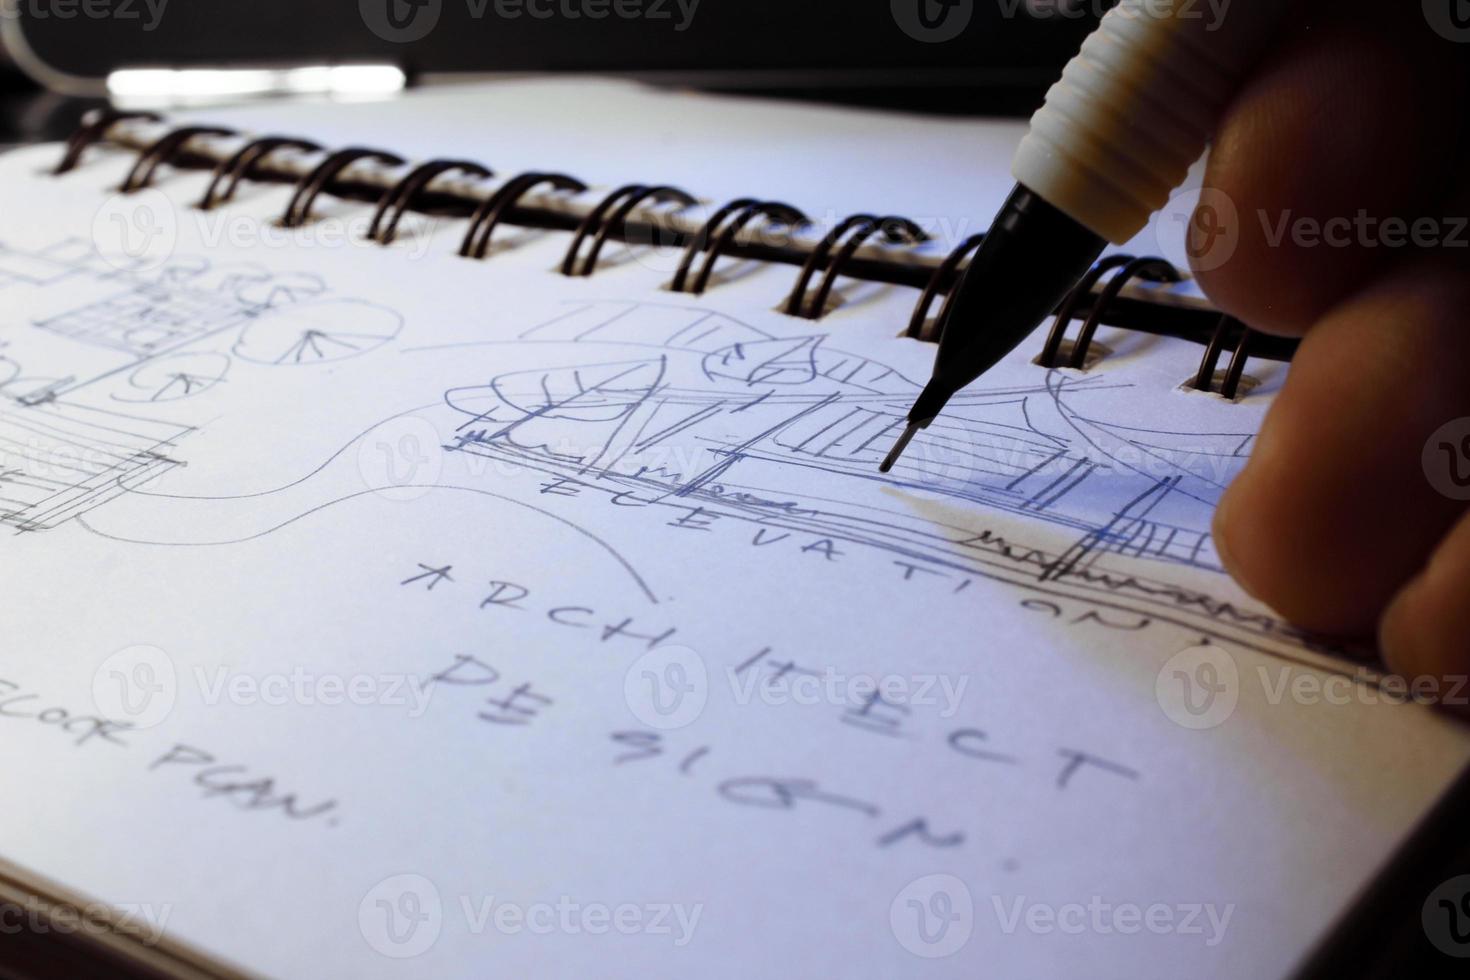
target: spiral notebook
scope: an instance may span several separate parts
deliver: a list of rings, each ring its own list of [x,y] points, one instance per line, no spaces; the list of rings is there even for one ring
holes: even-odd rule
[[[42,930],[67,931],[142,967],[180,976],[1237,977],[1290,975],[1383,869],[1470,760],[1466,729],[1395,692],[1372,651],[1304,634],[1240,592],[1220,569],[1209,518],[1289,368],[1292,345],[1253,335],[1209,307],[1171,258],[1167,225],[1108,257],[1029,344],[961,395],[888,476],[876,469],[932,362],[932,341],[985,220],[1008,189],[1006,161],[1020,127],[658,92],[617,83],[520,81],[370,105],[264,106],[203,116],[93,115],[70,142],[0,156],[0,516],[7,644],[0,658],[0,891]]]

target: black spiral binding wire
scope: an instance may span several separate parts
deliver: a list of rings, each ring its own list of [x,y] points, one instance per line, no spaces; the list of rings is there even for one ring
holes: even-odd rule
[[[1237,396],[1247,360],[1256,334],[1235,318],[1225,315],[1220,318],[1219,324],[1208,345],[1198,373],[1192,385],[1196,390],[1207,392],[1212,390],[1219,358],[1233,334],[1235,339],[1232,356],[1226,371],[1220,391],[1221,396],[1228,400],[1234,400]]]
[[[674,292],[701,294],[706,290],[719,257],[731,247],[737,235],[758,218],[765,218],[771,226],[793,228],[809,224],[809,219],[798,209],[780,202],[741,198],[730,202],[714,213],[689,242],[670,288]],[[705,260],[692,284],[687,281],[694,262],[700,254],[705,254]]]
[[[931,324],[928,313],[936,299],[943,290],[946,282],[954,282],[957,288],[959,279],[958,272],[960,264],[972,255],[984,242],[985,235],[981,233],[969,237],[953,250],[936,269],[924,288],[920,298],[915,307],[905,336],[926,341],[938,342],[939,327],[948,320],[958,288],[951,289],[938,317]]]
[[[214,171],[204,194],[197,206],[200,210],[207,211],[232,200],[241,181],[250,177],[256,165],[275,151],[288,149],[303,152],[316,152],[322,150],[319,145],[312,141],[291,137],[269,136],[254,139],[248,142],[232,155],[219,163]]]
[[[681,230],[656,216],[696,205],[694,195],[667,184],[630,184],[615,189],[582,218],[564,208],[526,205],[526,196],[545,185],[555,194],[581,194],[589,185],[564,173],[530,171],[511,178],[481,201],[433,190],[435,180],[453,171],[478,181],[494,177],[490,168],[471,160],[437,159],[420,164],[384,191],[381,182],[351,176],[355,163],[397,168],[406,162],[393,152],[354,146],[329,152],[310,140],[285,136],[252,138],[223,161],[189,148],[195,140],[237,135],[224,127],[188,126],[171,129],[141,151],[120,190],[129,193],[149,186],[161,167],[213,170],[199,208],[207,211],[230,201],[243,181],[291,184],[294,190],[280,223],[293,228],[308,222],[315,200],[323,193],[375,205],[368,238],[385,246],[393,242],[401,219],[411,210],[469,219],[459,255],[485,259],[496,228],[505,223],[573,234],[560,268],[568,276],[591,277],[609,240],[643,245],[655,240],[684,250],[670,290],[701,295],[710,285],[717,262],[724,256],[800,267],[800,273],[781,307],[789,315],[815,320],[825,315],[840,276],[921,290],[904,336],[927,342],[938,342],[952,313],[955,296],[985,235],[972,235],[957,246],[934,268],[875,255],[863,247],[876,238],[889,247],[914,247],[929,239],[909,218],[855,213],[836,225],[813,247],[801,246],[789,233],[811,224],[803,211],[781,202],[742,197],[725,204],[694,232]],[[1290,361],[1298,342],[1258,333],[1218,311],[1167,304],[1123,293],[1130,281],[1179,282],[1181,273],[1163,258],[1116,255],[1101,259],[1059,307],[1037,364],[1085,370],[1098,326],[1107,325],[1187,340],[1206,347],[1192,387],[1207,392],[1214,390],[1219,360],[1226,349],[1233,353],[1218,387],[1222,398],[1238,398],[1249,358]],[[90,112],[70,138],[53,173],[59,177],[75,169],[88,149],[107,140],[114,126],[164,122],[156,113],[107,110]],[[269,163],[282,150],[327,154],[304,176]],[[1083,325],[1061,364],[1067,328],[1079,317]],[[784,236],[742,235],[758,221]],[[929,314],[940,297],[944,298],[937,317]],[[821,279],[812,296],[811,286],[820,271]]]
[[[134,193],[148,186],[160,166],[171,161],[187,142],[198,137],[225,137],[235,135],[236,131],[228,128],[208,126],[184,126],[169,131],[140,153],[134,165],[119,188],[120,193],[129,194]]]
[[[591,276],[595,270],[600,253],[615,229],[626,229],[627,222],[633,211],[641,206],[647,209],[675,202],[681,209],[696,204],[694,197],[681,189],[668,185],[629,184],[615,190],[604,198],[586,217],[576,231],[561,266],[562,274],[568,276]],[[577,261],[583,242],[595,232],[593,244],[579,268]]]
[[[543,184],[550,184],[554,191],[577,194],[587,191],[587,185],[565,173],[527,172],[509,180],[479,206],[471,215],[468,228],[458,253],[461,257],[483,259],[488,252],[493,232],[508,212],[530,191]]]
[[[1165,259],[1117,254],[1104,257],[1084,277],[1060,305],[1036,364],[1049,368],[1064,366],[1084,370],[1096,331],[1120,305],[1139,301],[1123,299],[1122,290],[1135,278],[1158,283],[1177,283],[1183,279],[1178,270]],[[1207,347],[1198,372],[1188,386],[1207,393],[1213,390],[1218,361],[1225,348],[1234,351],[1218,392],[1227,400],[1235,400],[1239,395],[1246,365],[1252,355],[1286,362],[1293,358],[1298,342],[1288,338],[1268,337],[1251,330],[1234,318],[1216,313],[1214,326],[1204,335],[1198,326],[1198,310],[1166,309],[1164,315],[1195,321],[1183,329],[1160,324],[1152,317],[1125,324],[1128,328],[1202,343]],[[937,343],[948,320],[958,288],[969,270],[961,265],[983,244],[985,234],[976,234],[958,245],[934,271],[917,304],[904,336]],[[1068,326],[1081,315],[1084,323],[1066,358],[1065,366],[1060,360]],[[940,314],[931,321],[927,315],[947,282],[951,282]],[[1099,285],[1109,273],[1113,274],[1099,291]]]
[[[161,122],[163,117],[153,112],[127,112],[110,109],[91,112],[69,139],[62,157],[52,172],[54,177],[66,174],[77,166],[83,154],[90,146],[105,139],[107,134],[116,124],[131,121]]]
[[[1102,259],[1068,297],[1059,311],[1038,361],[1044,367],[1057,367],[1066,331],[1084,295],[1088,295],[1106,272],[1118,269],[1108,282],[1084,322],[1070,353],[1068,366],[1079,369],[1085,366],[1087,354],[1103,312],[1118,296],[1125,285],[1136,277],[1155,282],[1178,282],[1181,277],[1176,269],[1164,259],[1156,257],[1135,258],[1127,255],[1114,255]]]
[[[825,311],[836,280],[844,268],[862,246],[876,234],[890,245],[916,245],[930,239],[912,220],[898,216],[878,218],[868,214],[857,214],[849,217],[832,229],[820,242],[804,265],[785,307],[787,314],[815,320],[820,318]],[[825,262],[826,272],[814,298],[809,304],[804,301],[811,279]],[[844,236],[849,236],[834,258],[829,260],[833,250]]]
[[[313,204],[319,195],[348,167],[361,161],[368,160],[387,167],[401,166],[404,162],[403,158],[389,152],[360,147],[350,147],[332,152],[316,167],[300,179],[281,219],[281,224],[288,229],[303,226],[309,220]]]
[[[458,171],[468,176],[484,180],[494,177],[493,171],[475,161],[447,159],[439,159],[420,164],[394,185],[382,196],[372,217],[367,235],[370,240],[385,246],[391,244],[396,236],[396,230],[405,212],[413,205],[430,182],[444,174]]]

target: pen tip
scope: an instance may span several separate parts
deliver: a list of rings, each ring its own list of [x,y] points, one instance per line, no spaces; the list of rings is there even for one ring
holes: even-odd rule
[[[920,424],[911,422],[890,451],[880,466],[880,472],[885,473],[889,472],[905,450],[916,433],[921,428]]]

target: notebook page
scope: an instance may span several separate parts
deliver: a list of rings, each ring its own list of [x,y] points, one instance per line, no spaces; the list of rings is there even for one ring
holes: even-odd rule
[[[1281,368],[1253,364],[1258,386],[1238,404],[1177,392],[1199,349],[1112,331],[1098,336],[1109,355],[1089,372],[1042,371],[1024,349],[961,398],[888,479],[875,466],[929,365],[933,349],[896,338],[914,294],[852,286],[842,309],[815,324],[774,313],[793,271],[737,269],[702,298],[663,292],[670,256],[617,253],[588,281],[553,276],[566,236],[530,236],[483,264],[452,258],[457,228],[413,229],[387,250],[336,235],[362,208],[328,200],[310,233],[278,241],[269,230],[288,192],[254,187],[213,224],[187,212],[204,178],[170,173],[153,196],[110,201],[131,159],[101,152],[64,181],[37,179],[56,149],[0,157],[7,221],[1,254],[6,544],[0,553],[11,638],[0,675],[4,861],[110,907],[131,924],[250,972],[287,976],[593,975],[830,976],[1283,975],[1377,867],[1467,759],[1465,731],[1417,705],[1393,704],[1373,674],[1283,625],[1224,578],[1207,537],[1209,506],[1241,463]],[[120,222],[133,231],[164,223],[168,248],[99,256]],[[1321,686],[1316,700],[1290,694],[1300,677]]]

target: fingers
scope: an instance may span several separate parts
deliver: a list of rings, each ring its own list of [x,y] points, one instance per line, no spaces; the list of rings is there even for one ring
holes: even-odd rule
[[[1380,631],[1380,646],[1391,669],[1408,678],[1430,677],[1440,679],[1439,690],[1450,693],[1459,679],[1470,673],[1470,513],[1465,514],[1433,554],[1427,566],[1401,589],[1385,614]],[[1459,700],[1470,695],[1470,690],[1462,691]]]
[[[1465,383],[1470,357],[1470,281],[1464,262],[1419,258],[1389,272],[1371,286],[1335,307],[1308,333],[1261,432],[1250,463],[1224,496],[1215,519],[1216,545],[1228,569],[1246,589],[1301,626],[1335,634],[1370,635],[1390,598],[1414,575],[1466,505],[1437,492],[1425,475],[1422,457],[1427,439],[1447,421],[1470,414],[1470,384]]]
[[[1202,287],[1221,307],[1259,330],[1299,335],[1383,262],[1391,250],[1380,245],[1382,222],[1432,216],[1443,188],[1458,185],[1456,140],[1462,125],[1466,69],[1464,53],[1429,28],[1418,3],[1348,2],[1316,5],[1288,20],[1289,39],[1283,42],[1236,98],[1215,140],[1204,184],[1235,204],[1232,225],[1240,231],[1232,254],[1216,269],[1212,252],[1194,260]]]
[[[1216,517],[1216,544],[1227,567],[1248,590],[1300,625],[1325,633],[1378,634],[1386,654],[1401,672],[1434,676],[1470,672],[1470,520],[1464,503],[1436,490],[1423,471],[1426,439],[1450,419],[1470,416],[1470,283],[1468,249],[1438,249],[1393,234],[1426,217],[1433,240],[1453,233],[1457,216],[1470,214],[1456,162],[1465,159],[1463,106],[1470,58],[1427,26],[1419,5],[1353,1],[1317,6],[1239,94],[1217,136],[1204,184],[1235,206],[1233,250],[1221,265],[1218,253],[1195,257],[1196,275],[1217,304],[1255,328],[1307,336],[1246,470],[1226,494]]]

